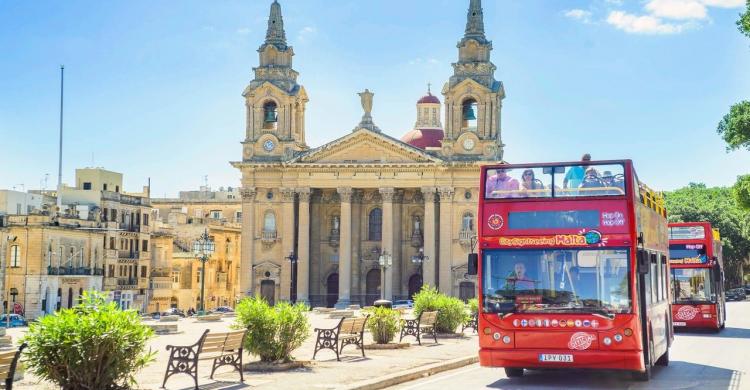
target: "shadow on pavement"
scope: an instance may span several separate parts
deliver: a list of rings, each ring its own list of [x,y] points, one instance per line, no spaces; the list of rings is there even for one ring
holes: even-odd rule
[[[718,333],[712,330],[708,329],[705,330],[701,329],[690,330],[686,329],[681,330],[675,334],[677,335],[714,337],[723,338],[733,338],[750,339],[750,329],[742,328],[727,327],[719,332]]]
[[[199,385],[199,390],[235,390],[251,388],[248,384],[233,382],[218,381],[208,384]],[[181,389],[179,390],[193,390],[196,388],[192,386]]]
[[[569,370],[527,370],[522,378],[505,378],[488,385],[489,388],[508,389],[552,389],[565,388],[588,389],[678,389],[691,388],[714,389],[741,389],[742,373],[734,370],[679,361],[672,361],[668,367],[654,367],[652,380],[646,382],[642,382],[632,379],[629,372],[611,371]]]

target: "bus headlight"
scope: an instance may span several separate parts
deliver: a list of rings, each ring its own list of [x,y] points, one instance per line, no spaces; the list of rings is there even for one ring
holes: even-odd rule
[[[711,318],[711,314],[709,313],[703,313],[703,318],[707,318],[705,319]]]
[[[604,337],[603,340],[604,345],[607,346],[611,345],[612,344],[612,340],[608,337]]]
[[[511,340],[510,336],[507,336],[507,335],[503,337],[503,342],[506,344],[510,344]]]
[[[623,340],[623,336],[620,334],[615,334],[614,337],[613,337],[615,341],[619,343],[620,342]]]
[[[496,341],[500,340],[501,336],[500,333],[496,332],[492,336],[495,341]]]

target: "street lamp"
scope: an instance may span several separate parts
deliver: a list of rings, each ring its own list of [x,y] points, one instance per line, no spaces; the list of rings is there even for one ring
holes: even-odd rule
[[[205,301],[204,297],[205,291],[206,267],[206,263],[215,250],[215,245],[213,239],[208,235],[207,228],[202,235],[193,243],[193,252],[195,257],[202,262],[201,281],[200,308],[198,314],[201,315],[205,314]]]
[[[392,267],[392,255],[384,251],[380,253],[378,260],[381,270],[381,299],[385,299],[385,290],[386,286],[385,269]]]
[[[418,253],[418,254],[411,257],[411,259],[412,263],[417,264],[419,267],[419,274],[420,280],[419,279],[420,290],[423,284],[423,268],[424,262],[429,261],[429,256],[424,255],[424,248],[419,248]]]
[[[297,283],[296,266],[298,258],[293,250],[285,259],[289,261],[291,266],[291,276],[290,295],[290,299],[292,302],[296,302],[296,285]]]

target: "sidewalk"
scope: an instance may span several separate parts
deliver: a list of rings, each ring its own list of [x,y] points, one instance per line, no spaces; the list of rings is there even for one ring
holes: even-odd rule
[[[342,353],[341,362],[337,362],[334,352],[321,349],[311,367],[284,372],[266,373],[245,372],[245,384],[240,384],[238,372],[229,372],[230,368],[223,368],[215,376],[215,381],[209,380],[211,361],[201,361],[199,368],[199,382],[201,389],[241,389],[245,388],[272,389],[286,388],[305,389],[345,389],[361,382],[373,380],[412,369],[448,362],[455,359],[477,355],[477,335],[468,330],[463,338],[438,338],[438,344],[434,344],[431,338],[425,338],[421,347],[412,336],[403,341],[413,342],[410,348],[398,350],[365,350],[366,357],[362,358],[361,351],[352,346],[347,346]],[[157,389],[161,386],[168,358],[165,348],[167,344],[186,345],[195,343],[206,328],[219,332],[228,330],[234,319],[227,318],[215,323],[198,323],[191,319],[183,319],[179,321],[180,334],[156,336],[149,345],[158,352],[157,360],[136,375],[139,389]],[[294,355],[296,360],[310,361],[313,354],[315,338],[312,333]],[[175,375],[167,381],[166,389],[193,389],[193,380],[186,375]],[[40,382],[27,373],[22,381],[16,383],[16,389],[55,389],[52,385]],[[311,329],[317,327],[333,327],[338,323],[338,319],[328,319],[326,315],[310,313]],[[23,329],[11,329],[8,333],[17,341]],[[245,354],[245,362],[256,361],[257,357]],[[367,345],[373,341],[367,332],[365,337]]]

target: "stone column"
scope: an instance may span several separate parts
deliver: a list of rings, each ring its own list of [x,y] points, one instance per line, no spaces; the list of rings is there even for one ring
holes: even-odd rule
[[[382,238],[381,249],[382,253],[387,253],[391,255],[394,261],[396,257],[393,254],[394,250],[393,241],[394,243],[393,232],[393,203],[395,192],[394,188],[380,188],[379,191],[382,197]],[[393,265],[385,269],[383,281],[384,295],[384,299],[392,300],[393,296]]]
[[[242,205],[242,219],[241,242],[240,277],[240,295],[251,296],[255,294],[253,269],[254,255],[255,223],[255,199],[257,192],[254,187],[245,187],[241,189]]]
[[[440,292],[450,295],[452,292],[451,269],[452,263],[452,234],[453,228],[452,209],[453,197],[455,190],[451,187],[441,187],[438,189],[440,200],[440,226],[439,230],[440,238],[439,258],[438,281],[438,285]]]
[[[339,264],[339,295],[338,300],[335,306],[338,308],[345,308],[350,305],[351,283],[351,239],[352,217],[351,213],[352,209],[351,201],[352,195],[352,187],[343,187],[336,189],[340,197],[341,207],[340,217]]]
[[[280,260],[281,262],[280,293],[279,295],[281,300],[291,300],[291,264],[287,258],[294,249],[295,222],[294,217],[294,206],[295,192],[293,188],[280,188],[282,200],[282,224],[283,228],[281,241],[282,243],[282,248]]]
[[[436,215],[435,211],[436,187],[423,187],[421,190],[425,202],[424,207],[425,212],[424,217],[424,233],[423,240],[424,254],[427,259],[423,265],[423,284],[436,287],[436,272],[437,256],[436,245],[437,241],[436,228]]]
[[[311,192],[310,188],[297,189],[299,200],[298,246],[297,261],[297,302],[305,303],[309,305],[309,293],[310,247],[310,200]]]

